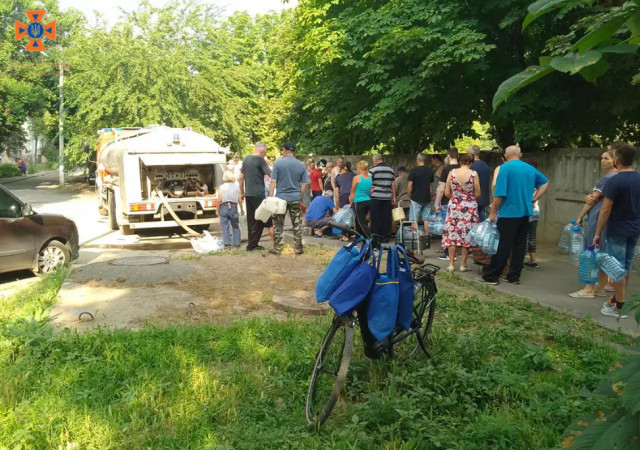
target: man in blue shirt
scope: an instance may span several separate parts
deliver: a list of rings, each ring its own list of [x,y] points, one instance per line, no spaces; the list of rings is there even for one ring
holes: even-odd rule
[[[627,276],[618,282],[613,282],[615,295],[607,302],[605,302],[601,310],[601,314],[623,318],[628,316],[620,314],[625,301],[626,287],[629,281],[629,272],[640,233],[640,173],[633,169],[637,150],[632,146],[623,142],[615,142],[609,147],[615,150],[615,163],[618,173],[608,181],[603,192],[604,200],[598,218],[597,226],[593,244],[599,247],[603,228],[607,226],[607,252],[623,266]]]
[[[522,155],[519,146],[509,146],[505,151],[505,162],[501,167],[496,183],[491,211],[489,219],[494,222],[498,216],[497,225],[500,236],[497,253],[493,255],[490,266],[485,274],[479,281],[488,284],[498,284],[500,276],[506,265],[511,254],[511,259],[508,274],[505,281],[515,284],[519,284],[526,251],[527,234],[529,218],[533,213],[532,205],[546,193],[548,186],[548,179],[534,167],[520,160]]]
[[[272,172],[269,193],[272,198],[277,189],[276,197],[287,201],[287,208],[284,214],[273,214],[274,228],[274,246],[268,252],[275,255],[280,255],[282,251],[284,238],[283,234],[285,217],[288,211],[293,227],[295,255],[303,254],[302,235],[302,219],[300,206],[302,197],[310,181],[305,165],[294,157],[295,144],[291,142],[284,142],[282,150],[282,158],[275,162]]]
[[[316,237],[323,237],[323,232],[329,225],[332,219],[332,214],[338,211],[332,199],[334,194],[332,190],[326,190],[322,195],[313,199],[305,216],[307,226],[311,228]]]

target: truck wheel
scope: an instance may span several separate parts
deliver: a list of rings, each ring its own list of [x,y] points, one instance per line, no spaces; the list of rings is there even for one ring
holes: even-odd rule
[[[119,226],[120,233],[123,235],[133,235],[134,233],[134,229],[133,229],[128,225],[121,225],[123,226]]]
[[[114,193],[110,190],[108,193],[108,216],[109,228],[114,231],[119,229],[118,228],[116,206],[116,201],[114,197]]]

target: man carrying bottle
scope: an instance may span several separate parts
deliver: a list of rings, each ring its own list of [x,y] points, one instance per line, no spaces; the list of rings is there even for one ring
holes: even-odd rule
[[[600,313],[625,319],[628,315],[621,315],[621,310],[625,302],[626,288],[629,281],[629,272],[640,233],[640,173],[633,169],[637,150],[632,146],[623,142],[614,142],[610,147],[615,150],[615,163],[618,173],[609,180],[603,192],[604,200],[598,218],[598,222],[593,243],[597,248],[600,244],[602,230],[607,226],[607,252],[623,266],[627,276],[617,282],[613,282],[614,290],[614,295],[609,301],[604,303]]]

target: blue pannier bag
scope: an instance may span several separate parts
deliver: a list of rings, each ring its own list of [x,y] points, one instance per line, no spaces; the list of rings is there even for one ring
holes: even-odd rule
[[[395,246],[391,246],[388,251],[387,264],[387,269],[385,274],[378,273],[371,293],[367,311],[368,326],[373,336],[379,341],[385,338],[391,334],[395,328],[398,310],[399,290],[399,282],[397,277],[398,261],[397,250]],[[378,272],[382,255],[381,249],[378,262]]]
[[[358,259],[358,263],[345,280],[335,291],[330,297],[329,304],[339,316],[344,316],[350,313],[361,303],[367,298],[375,281],[377,271],[375,254],[371,247],[370,241],[366,241],[363,255]]]
[[[365,252],[367,244],[362,237],[348,245],[343,247],[339,250],[316,282],[316,298],[317,302],[327,302],[335,290],[342,284],[357,265]],[[356,247],[360,242],[364,242],[360,252]]]
[[[399,297],[397,319],[397,324],[406,330],[410,329],[413,316],[413,306],[415,294],[414,285],[410,264],[406,249],[402,246],[397,246],[398,252],[401,252],[404,258],[404,261],[398,263],[397,275],[399,282]],[[398,258],[398,253],[395,253],[395,257]]]

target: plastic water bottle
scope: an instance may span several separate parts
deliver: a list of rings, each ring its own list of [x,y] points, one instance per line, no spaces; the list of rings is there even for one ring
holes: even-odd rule
[[[540,209],[537,201],[533,204],[532,211],[532,216],[529,217],[529,222],[539,220],[540,216]]]
[[[587,249],[582,252],[579,257],[579,281],[583,283],[592,285],[598,283],[598,278],[599,268],[596,259],[593,246],[588,246]]]
[[[632,261],[632,270],[637,271],[635,272],[640,271],[640,247],[636,246],[634,253],[634,257]]]
[[[242,215],[241,217],[240,215],[240,224],[239,224],[241,228],[246,228],[247,226],[247,219],[246,215]]]
[[[571,231],[574,227],[576,222],[572,219],[563,229],[560,236],[558,243],[558,248],[564,252],[568,252],[570,243]]]
[[[465,240],[468,243],[472,246],[476,246],[476,238],[478,226],[478,224],[474,224],[467,234]]]
[[[487,226],[486,230],[483,234],[483,242],[482,251],[488,255],[492,255],[496,254],[498,249],[499,243],[499,233],[496,224],[490,222]]]
[[[431,217],[429,222],[430,226],[430,234],[436,236],[440,236],[443,234],[444,226],[445,216],[442,212],[440,213],[434,213]]]
[[[571,233],[570,238],[568,251],[573,260],[578,260],[580,255],[584,248],[584,236],[581,230],[581,226],[576,226],[571,229]]]
[[[625,278],[626,274],[625,268],[621,265],[617,259],[613,257],[609,254],[605,252],[600,251],[596,251],[596,258],[599,268],[603,270],[606,274],[612,281],[617,282],[621,281]]]

